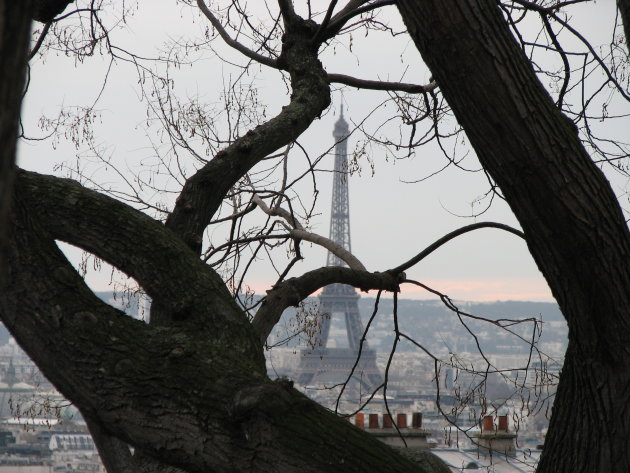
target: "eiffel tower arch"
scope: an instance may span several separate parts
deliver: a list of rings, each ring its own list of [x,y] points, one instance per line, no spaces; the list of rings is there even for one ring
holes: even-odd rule
[[[295,377],[297,382],[304,386],[313,385],[321,387],[332,387],[346,382],[355,364],[354,373],[347,387],[347,392],[369,394],[382,384],[383,378],[376,365],[376,353],[369,348],[366,340],[361,347],[361,340],[364,330],[358,306],[359,295],[354,287],[342,284],[332,284],[325,287],[319,297],[319,308],[321,328],[313,343],[314,349],[301,349],[299,366]],[[351,251],[347,152],[348,124],[344,119],[342,105],[340,116],[334,127],[333,134],[335,141],[335,155],[330,225],[330,239],[347,250]],[[335,316],[343,316],[347,338],[347,347],[328,347],[331,324]],[[327,258],[327,266],[348,266],[339,258],[329,251]]]

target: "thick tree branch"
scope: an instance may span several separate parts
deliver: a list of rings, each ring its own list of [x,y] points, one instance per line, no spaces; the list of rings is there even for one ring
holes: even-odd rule
[[[114,247],[126,251],[116,240],[126,240],[146,225],[142,234],[151,240],[169,239],[170,232],[132,209],[118,209],[122,204],[87,190],[72,181],[20,171],[17,183],[18,205],[28,217],[14,234],[11,285],[1,289],[5,295],[1,312],[7,325],[54,384],[103,430],[103,443],[114,451],[123,445],[111,438],[112,434],[166,463],[191,471],[229,471],[225,461],[238,471],[269,471],[269,464],[302,465],[300,471],[329,471],[331,457],[340,465],[335,471],[344,471],[343,458],[347,453],[347,444],[340,440],[354,437],[356,429],[340,421],[322,422],[322,417],[331,415],[296,393],[284,391],[265,380],[258,352],[250,348],[233,327],[217,327],[212,338],[204,331],[181,331],[177,325],[168,329],[148,326],[120,314],[94,297],[53,244],[50,236],[39,227],[40,220],[54,234],[72,235],[71,226],[81,235],[71,238],[86,246],[96,245],[100,253],[114,260]],[[298,460],[292,444],[297,436],[310,442],[327,436],[325,468],[311,457]],[[365,274],[358,279],[366,288],[375,285],[395,289],[394,277]],[[314,415],[326,433],[310,427],[308,433],[295,431],[296,424],[288,412],[303,419]],[[192,254],[193,260],[184,259],[184,266],[198,259],[181,243],[173,243],[175,249],[182,247],[187,251],[166,256],[175,260]],[[203,286],[188,287],[188,294],[212,304],[219,304],[205,298]],[[133,241],[141,265],[146,265],[143,244],[136,237]],[[362,471],[379,471],[385,467],[365,458]],[[60,372],[55,365],[57,359],[73,360],[72,369]],[[401,472],[412,465],[382,452],[383,461],[400,463]],[[340,274],[333,279],[358,281],[347,268],[338,268]],[[200,418],[211,420],[212,432],[200,431],[197,423]],[[101,240],[112,241],[112,249],[89,241],[98,234]],[[305,278],[300,283],[303,293],[311,292],[314,283]],[[38,293],[25,304],[19,302],[29,290]],[[197,443],[200,438],[207,438],[214,448],[206,449]],[[118,216],[114,221],[97,216],[111,212]],[[249,442],[243,440],[239,427],[248,431]],[[155,379],[160,379],[161,391],[153,390]],[[230,298],[228,293],[215,293],[214,298]],[[41,337],[63,341],[50,345]],[[169,251],[151,244],[153,252]],[[189,389],[190,381],[198,378],[194,390]],[[62,216],[70,221],[66,224],[56,223]],[[377,444],[370,447],[376,451],[385,448]],[[128,255],[117,260],[123,265]],[[39,210],[34,203],[45,202]],[[315,272],[313,280],[322,282]],[[362,435],[356,442],[366,442]],[[114,228],[108,235],[106,226]]]
[[[219,335],[218,328],[226,329],[225,323],[229,323],[236,334],[245,334],[249,328],[246,319],[233,302],[223,282],[213,270],[206,265],[175,235],[158,222],[138,211],[112,198],[84,188],[75,181],[19,170],[16,182],[16,191],[33,216],[38,218],[53,238],[68,242],[96,255],[137,280],[150,296],[167,307],[177,323],[188,327],[194,331],[205,330],[214,335]],[[138,235],[143,235],[142,240],[138,240]]]
[[[398,82],[378,81],[361,79],[341,74],[329,73],[327,76],[330,83],[339,83],[358,88],[374,90],[395,91],[405,92],[413,94],[431,92],[437,88],[437,84],[434,80],[430,84],[422,85]]]
[[[498,8],[492,0],[469,0],[458,3],[454,13],[447,14],[446,0],[433,0],[421,10],[405,0],[400,0],[399,7],[412,37],[431,69],[453,111],[465,130],[482,164],[500,187],[524,231],[529,248],[560,304],[575,305],[579,294],[584,306],[591,306],[596,299],[604,306],[609,305],[611,288],[603,282],[609,278],[589,278],[588,285],[580,276],[593,271],[603,274],[616,273],[620,282],[630,278],[630,259],[622,256],[630,254],[630,236],[618,202],[607,181],[583,147],[573,123],[558,110],[508,29]],[[560,289],[569,277],[575,285],[570,296]],[[595,228],[604,228],[615,237],[609,241],[603,233],[591,231]],[[602,333],[616,324],[600,323],[595,331]],[[559,267],[566,273],[561,279],[554,279]],[[610,246],[611,241],[616,242],[615,250],[600,251]],[[489,77],[496,78],[490,85],[482,80]],[[621,335],[616,331],[607,335],[615,339]],[[473,53],[474,61],[467,60]]]
[[[410,34],[438,83],[441,91],[467,135],[481,163],[500,188],[523,229],[530,252],[547,281],[569,325],[569,345],[544,450],[537,472],[630,471],[630,456],[626,449],[609,449],[610,442],[628,432],[627,395],[630,382],[630,358],[628,314],[630,278],[630,233],[618,201],[605,177],[591,159],[581,142],[574,124],[558,110],[549,94],[538,80],[531,64],[511,34],[495,0],[426,0],[421,4],[408,0],[398,0],[397,4]],[[586,430],[602,432],[599,446],[594,449]]]
[[[264,213],[270,216],[277,216],[281,217],[294,229],[299,229],[303,230],[303,227],[299,221],[290,212],[283,208],[279,206],[274,206],[274,208],[270,208],[258,194],[253,194],[252,200]]]
[[[156,329],[122,314],[101,302],[88,289],[48,238],[36,236],[40,231],[23,218],[13,233],[10,283],[4,286],[1,313],[3,321],[37,364],[48,379],[88,417],[104,427],[106,436],[112,434],[166,462],[193,471],[229,471],[231,462],[224,457],[247,459],[249,454],[238,434],[230,435],[235,421],[231,418],[232,400],[239,391],[264,381],[264,372],[256,359],[242,355],[239,347],[226,351],[225,345],[178,331]],[[155,389],[155,379],[160,379],[160,390]],[[59,360],[64,360],[64,370],[58,368]],[[215,425],[214,429],[207,430],[206,423]],[[205,447],[200,439],[208,439]]]
[[[250,131],[227,148],[218,153],[214,158],[187,181],[166,224],[171,229],[199,254],[201,252],[202,233],[221,203],[225,195],[246,172],[268,155],[294,141],[330,103],[330,93],[326,75],[310,42],[315,27],[314,23],[306,22],[289,11],[283,14],[286,32],[283,38],[282,54],[279,60],[283,68],[289,71],[293,91],[289,104],[274,118]]]
[[[367,270],[361,261],[355,256],[340,245],[326,237],[305,230],[297,229],[293,229],[288,233],[293,237],[297,239],[305,240],[323,247],[338,257],[348,265],[350,269],[360,271],[367,271]]]
[[[93,440],[97,448],[101,460],[106,469],[107,473],[130,473],[134,467],[133,456],[128,445],[110,434],[102,428],[98,422],[93,420],[88,417],[85,420]]]
[[[63,12],[68,5],[74,2],[74,0],[32,0],[33,7],[32,16],[33,19],[39,22],[48,23],[54,19],[54,17]]]
[[[321,44],[321,40],[322,34],[327,28],[331,18],[332,14],[337,3],[337,0],[330,0],[330,2],[323,20],[321,24],[320,24],[316,33],[312,40],[314,44]]]
[[[405,278],[404,272],[416,264],[446,243],[459,236],[472,231],[484,228],[496,228],[504,230],[524,238],[522,232],[504,224],[492,222],[481,222],[457,229],[434,242],[413,258],[395,268],[382,272],[371,273],[359,268],[352,269],[333,267],[320,268],[309,272],[301,276],[284,281],[268,291],[264,301],[253,319],[253,325],[262,342],[266,341],[273,328],[286,308],[296,306],[303,300],[317,290],[329,284],[336,283],[343,283],[357,287],[362,290],[378,289],[390,291],[398,291],[400,281]]]
[[[297,305],[303,300],[317,290],[329,284],[338,283],[352,285],[366,291],[372,289],[381,289],[391,291],[398,291],[399,278],[389,273],[372,273],[365,271],[359,271],[341,267],[325,267],[308,272],[298,277],[286,280],[268,291],[264,301],[254,317],[252,323],[261,341],[265,342],[286,308]]]
[[[158,351],[175,349],[177,344],[167,336],[155,340],[148,325],[132,319],[100,301],[85,285],[82,279],[72,268],[49,237],[45,237],[28,210],[16,199],[15,207],[17,220],[11,228],[10,267],[10,281],[2,287],[3,296],[0,311],[4,323],[44,373],[66,397],[72,400],[88,418],[98,421],[112,429],[118,423],[121,435],[132,441],[130,432],[146,422],[155,424],[149,413],[137,410],[147,399],[139,403],[142,377],[149,373],[151,378],[164,370],[155,363],[157,343],[163,345]],[[111,403],[118,393],[126,393],[119,403]],[[59,360],[64,360],[64,370],[58,368]],[[173,401],[164,400],[163,407]],[[174,402],[169,409],[176,409]]]

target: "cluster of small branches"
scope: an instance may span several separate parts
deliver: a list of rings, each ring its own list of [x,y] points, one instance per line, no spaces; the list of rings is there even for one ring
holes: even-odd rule
[[[607,45],[599,46],[591,43],[585,34],[577,29],[571,22],[571,12],[565,7],[587,2],[583,0],[569,2],[512,0],[500,3],[514,34],[529,57],[537,73],[553,95],[559,109],[573,122],[588,150],[597,162],[606,163],[626,177],[630,176],[629,172],[630,142],[606,134],[596,123],[604,120],[608,123],[627,119],[628,114],[617,112],[612,101],[619,98],[630,102],[630,75],[628,55],[619,18],[616,19]],[[551,61],[560,65],[549,66]],[[532,29],[535,34],[526,34]],[[521,28],[525,24],[529,28]]]
[[[46,426],[50,429],[55,422],[61,422],[65,410],[73,404],[65,400],[53,397],[45,394],[35,393],[36,394],[22,395],[9,398],[9,407],[12,414],[23,426],[25,430],[36,429],[35,419],[43,419]]]

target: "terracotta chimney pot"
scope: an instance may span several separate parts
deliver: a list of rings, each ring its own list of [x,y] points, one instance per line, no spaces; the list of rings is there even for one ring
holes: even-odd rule
[[[422,426],[422,414],[421,412],[417,412],[412,414],[412,428],[417,429],[421,428]]]
[[[379,428],[379,415],[375,413],[370,413],[369,416],[369,421],[368,428],[372,429],[376,429]]]
[[[507,415],[503,415],[498,417],[498,430],[507,432],[508,430],[508,417]]]
[[[406,428],[407,426],[407,414],[400,413],[398,414],[397,415],[397,426],[400,428]]]
[[[490,416],[485,416],[483,420],[482,431],[485,432],[489,432],[494,431],[494,420],[493,416],[489,415]]]
[[[393,428],[392,416],[389,414],[383,414],[383,423],[382,427],[385,428]]]
[[[363,429],[365,428],[365,424],[364,415],[363,413],[357,413],[355,416],[355,424],[357,428]]]

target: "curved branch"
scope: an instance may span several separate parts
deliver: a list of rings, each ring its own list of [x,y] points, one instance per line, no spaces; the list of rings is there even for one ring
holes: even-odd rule
[[[339,83],[358,88],[374,90],[395,91],[399,91],[414,94],[431,92],[437,88],[437,84],[434,80],[429,83],[430,84],[422,85],[398,82],[378,81],[361,79],[346,75],[333,73],[326,74],[330,83]]]
[[[280,68],[279,64],[277,60],[262,55],[251,50],[237,41],[231,38],[220,22],[208,8],[204,0],[197,0],[197,5],[219,34],[226,44],[235,49],[247,57],[257,62],[279,70]]]
[[[260,347],[253,353],[244,341],[251,327],[239,331],[229,327],[218,327],[210,339],[205,332],[181,331],[179,326],[156,327],[131,319],[98,299],[64,258],[46,229],[31,201],[22,189],[14,195],[13,221],[10,227],[9,278],[0,288],[0,315],[7,326],[49,380],[88,417],[98,422],[104,430],[163,463],[189,471],[269,471],[270,466],[289,464],[304,472],[315,473],[330,471],[331,463],[340,472],[362,471],[367,472],[385,471],[390,466],[400,473],[418,471],[418,466],[392,453],[391,449],[304,397],[285,383],[273,383],[266,378]],[[308,444],[322,441],[323,454],[314,457],[310,450],[295,451],[295,440],[298,436]],[[352,464],[346,461],[349,450],[360,452]],[[198,288],[189,291],[194,298],[206,299]],[[306,431],[293,421],[299,417],[310,427]],[[126,225],[124,213],[117,222],[122,226]],[[134,244],[142,246],[140,239],[135,237]],[[75,192],[68,199],[78,198]]]
[[[308,241],[323,247],[345,262],[352,270],[367,271],[363,263],[350,252],[338,244],[326,237],[300,229],[292,229],[289,233],[292,237]]]
[[[507,225],[495,222],[480,222],[474,224],[468,225],[455,230],[442,237],[427,247],[417,255],[406,262],[394,268],[387,271],[389,274],[397,275],[402,273],[422,260],[449,241],[463,234],[482,228],[495,228],[503,230],[525,239],[525,236],[523,232]]]
[[[290,102],[279,114],[265,123],[251,130],[228,147],[220,152],[208,163],[187,180],[177,200],[176,205],[166,222],[167,227],[171,229],[191,247],[197,252],[201,253],[202,234],[227,193],[253,166],[269,155],[297,139],[330,103],[330,92],[326,74],[310,42],[315,26],[289,13],[285,13],[285,33],[281,58],[284,68],[289,71],[293,90]]]
[[[109,197],[84,188],[74,181],[20,170],[17,174],[16,193],[33,218],[37,218],[53,238],[70,243],[94,254],[137,280],[150,296],[168,307],[180,324],[186,321],[192,331],[207,330],[211,332],[226,319],[235,325],[234,329],[240,332],[248,325],[246,319],[232,302],[227,289],[216,273],[197,258],[195,254],[175,235],[158,222],[138,211]],[[138,239],[138,235],[143,235],[142,241]]]
[[[367,271],[365,267],[358,258],[357,258],[350,252],[330,239],[312,232],[305,230],[299,221],[288,211],[278,205],[273,208],[269,208],[260,196],[255,193],[251,200],[260,207],[268,216],[280,216],[294,228],[289,230],[289,235],[296,239],[305,240],[323,247],[341,259],[352,269],[362,271]]]
[[[32,60],[35,56],[43,43],[44,40],[52,24],[52,21],[45,24],[43,29],[36,43],[33,47],[28,56],[28,61]]]
[[[524,238],[522,232],[507,225],[493,222],[481,222],[462,227],[442,237],[426,248],[416,256],[408,261],[390,270],[372,273],[365,271],[339,267],[326,267],[308,272],[301,276],[287,280],[277,285],[269,291],[252,322],[255,330],[262,342],[266,341],[274,326],[280,319],[282,313],[286,308],[297,305],[304,299],[320,288],[333,283],[341,283],[354,286],[364,291],[372,289],[379,289],[397,292],[400,281],[405,278],[404,271],[416,264],[444,244],[460,235],[482,228],[495,228],[503,230]]]
[[[320,34],[320,43],[337,35],[349,20],[359,15],[387,5],[394,5],[396,0],[378,0],[364,6],[360,6],[368,2],[365,0],[350,0],[347,5],[335,15],[334,15],[323,34]]]
[[[113,439],[112,435],[164,462],[189,471],[245,471],[252,449],[242,443],[242,434],[234,434],[233,401],[238,392],[254,385],[267,384],[259,348],[253,352],[240,342],[244,332],[224,328],[214,332],[213,339],[209,339],[206,332],[185,332],[176,327],[168,329],[153,327],[125,315],[98,299],[69,264],[28,204],[23,202],[23,190],[16,193],[12,225],[10,229],[9,280],[1,286],[0,313],[2,320],[46,377],[92,421],[91,429],[102,428],[101,445],[124,453],[124,445]],[[213,447],[205,449],[200,440],[205,438]],[[155,388],[155,379],[169,394]],[[242,459],[243,464],[233,467],[235,458]]]
[[[290,212],[283,208],[279,206],[275,206],[273,209],[269,207],[259,195],[253,194],[252,200],[263,212],[270,216],[277,216],[281,217],[290,225],[295,229],[303,230],[303,226],[301,224]]]
[[[254,317],[252,324],[262,343],[266,341],[273,328],[280,319],[282,313],[286,308],[297,305],[304,299],[317,290],[327,285],[335,283],[349,284],[359,288],[364,291],[372,289],[381,289],[394,292],[398,290],[399,278],[390,273],[359,271],[342,267],[325,267],[310,271],[298,277],[289,279],[277,285],[272,289],[268,291],[264,301]]]

